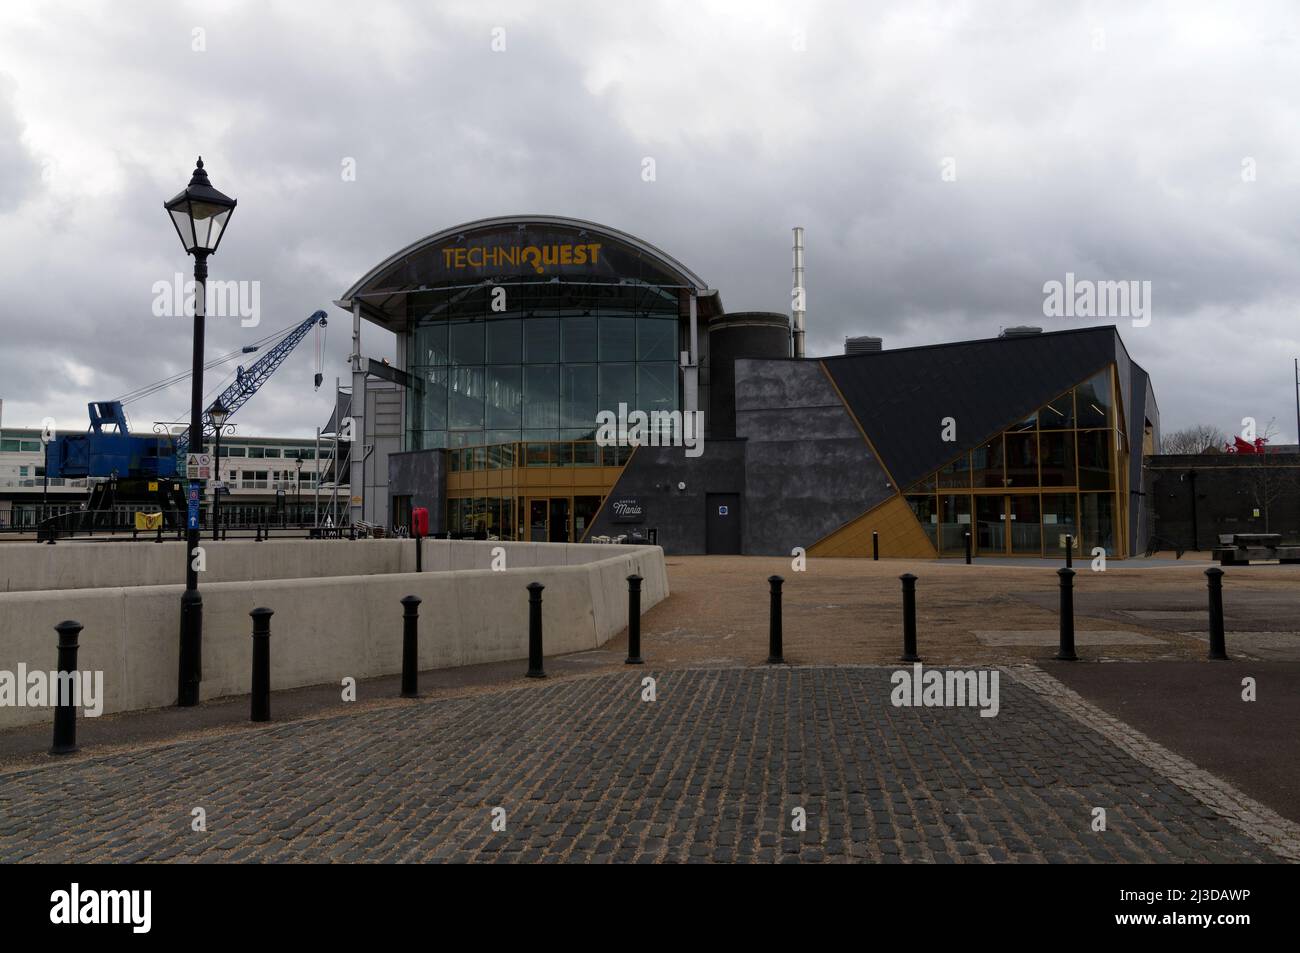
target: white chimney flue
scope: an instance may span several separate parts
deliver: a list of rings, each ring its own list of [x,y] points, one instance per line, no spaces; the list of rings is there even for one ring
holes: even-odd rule
[[[793,268],[792,313],[793,353],[796,358],[804,357],[805,318],[806,308],[804,281],[804,228],[796,226],[793,230]]]

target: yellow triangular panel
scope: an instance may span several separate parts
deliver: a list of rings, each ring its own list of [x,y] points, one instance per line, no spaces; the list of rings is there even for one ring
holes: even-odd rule
[[[872,532],[879,533],[880,558],[937,558],[937,551],[903,497],[894,496],[824,538],[809,548],[808,555],[819,557],[870,557],[872,553]]]

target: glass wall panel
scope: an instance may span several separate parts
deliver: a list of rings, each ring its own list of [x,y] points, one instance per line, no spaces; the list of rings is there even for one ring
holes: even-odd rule
[[[1039,413],[1039,427],[1044,430],[1073,428],[1075,419],[1074,412],[1073,391],[1064,394],[1044,406]]]
[[[464,367],[452,366],[448,372],[448,413],[451,430],[482,429],[484,417],[484,373],[482,367]]]
[[[631,361],[635,359],[636,341],[636,322],[634,318],[614,317],[602,317],[600,321],[600,362],[623,361]]]
[[[560,426],[566,428],[579,428],[584,432],[595,429],[598,409],[598,368],[596,364],[578,365],[565,365],[560,368],[560,397],[561,401]]]
[[[532,365],[524,367],[524,428],[558,428],[559,390],[559,365]]]
[[[1110,466],[1110,432],[1105,430],[1078,431],[1078,485],[1080,489],[1112,489]]]
[[[559,358],[559,324],[558,319],[546,317],[530,317],[523,322],[524,336],[524,362],[529,363],[557,363]]]
[[[567,363],[577,363],[596,362],[598,358],[597,318],[592,316],[572,316],[563,318],[561,323],[562,335],[562,360]]]
[[[1011,553],[1018,555],[1040,555],[1042,550],[1042,529],[1040,521],[1040,500],[1038,494],[1014,494],[1009,497],[1009,526],[1011,538]]]
[[[410,364],[415,365],[441,365],[449,362],[447,324],[441,320],[433,323],[418,326],[414,336],[414,352]]]
[[[645,363],[637,365],[637,407],[647,413],[654,411],[670,411],[676,409],[677,379],[677,365],[664,363],[660,364]]]
[[[1001,495],[979,495],[974,498],[976,516],[974,542],[975,550],[981,554],[1002,555],[1006,550],[1005,524],[1007,520],[1004,505],[1005,498]]]
[[[1005,436],[1007,486],[1015,487],[1039,486],[1038,465],[1038,434],[1032,430],[1019,432],[1008,432]]]
[[[1001,488],[1006,486],[1006,481],[1003,462],[1003,439],[999,435],[987,443],[971,451],[971,467],[975,488]]]
[[[1112,404],[1109,371],[1103,371],[1075,389],[1075,404],[1079,428],[1094,428],[1110,426]]]
[[[480,319],[454,320],[449,326],[449,339],[451,363],[461,365],[480,365],[484,363],[485,351],[485,322]]]
[[[1114,497],[1109,493],[1080,493],[1080,523],[1082,544],[1081,551],[1089,555],[1094,547],[1102,547],[1108,555],[1114,555],[1116,551],[1114,544]]]
[[[971,497],[966,494],[948,494],[940,497],[941,519],[939,526],[942,552],[952,554],[964,553],[964,534],[971,530]]]
[[[637,323],[637,359],[641,361],[667,361],[676,365],[679,359],[677,343],[678,339],[677,320],[673,318],[638,318]]]
[[[494,364],[519,364],[522,359],[522,331],[520,319],[515,318],[492,319],[486,323],[487,350],[487,362]]]
[[[966,453],[959,457],[938,471],[938,485],[940,489],[955,488],[969,489],[971,485],[971,476],[969,458]]]
[[[619,402],[628,404],[629,410],[636,409],[636,384],[634,364],[601,364],[600,369],[600,409],[617,413]]]
[[[915,517],[925,531],[932,544],[937,545],[938,517],[938,509],[937,498],[932,494],[915,494],[905,497]]]
[[[1042,486],[1074,486],[1076,477],[1075,470],[1075,434],[1071,431],[1045,431],[1040,433],[1041,473]]]
[[[521,378],[523,368],[516,366],[495,366],[487,368],[486,421],[486,428],[517,428],[521,426],[522,391]]]
[[[1065,550],[1065,536],[1070,536],[1078,541],[1078,529],[1076,515],[1076,494],[1057,494],[1045,493],[1042,497],[1042,515],[1045,555],[1063,557]]]

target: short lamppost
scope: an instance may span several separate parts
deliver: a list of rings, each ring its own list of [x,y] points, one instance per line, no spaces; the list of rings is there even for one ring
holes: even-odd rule
[[[164,204],[186,252],[194,257],[195,307],[193,327],[192,374],[189,453],[203,453],[203,363],[206,298],[207,258],[217,250],[237,202],[212,187],[200,156],[187,188]],[[200,532],[197,509],[191,505],[187,528],[187,543],[184,555],[186,570],[186,589],[182,598],[177,705],[192,706],[198,705],[202,654],[202,601],[198,591],[198,575],[192,561],[200,542]]]
[[[218,398],[207,413],[214,427],[214,470],[215,480],[212,511],[213,515],[212,540],[216,542],[219,538],[219,521],[220,503],[223,487],[220,477],[221,455],[221,436],[234,432],[236,426],[226,424],[230,412]]]
[[[296,461],[296,475],[295,479],[297,520],[300,529],[303,523],[301,505],[301,476],[303,461],[300,455]]]

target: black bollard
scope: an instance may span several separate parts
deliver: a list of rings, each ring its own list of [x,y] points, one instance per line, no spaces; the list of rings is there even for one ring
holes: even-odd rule
[[[262,542],[262,528],[259,522],[256,527],[256,533],[255,542]]]
[[[78,637],[84,626],[75,621],[64,621],[54,627],[58,634],[57,657],[57,669],[59,673],[71,673],[71,681],[66,681],[60,677],[54,686],[55,696],[54,726],[53,743],[49,753],[53,755],[69,754],[77,751],[76,734],[76,711],[73,692],[74,684],[79,677],[77,666]],[[61,690],[64,686],[68,687],[66,696]]]
[[[642,577],[635,573],[627,577],[628,587],[628,654],[624,664],[643,664],[640,646],[640,602]]]
[[[526,677],[537,678],[546,678],[543,666],[542,590],[546,587],[538,582],[531,582],[527,587],[529,594],[529,666]]]
[[[416,565],[416,573],[422,573],[422,536],[417,535],[415,539]]]
[[[202,635],[203,603],[200,591],[187,589],[181,596],[181,621],[177,704],[181,707],[191,707],[199,703],[202,674]]]
[[[901,661],[906,662],[917,662],[921,661],[917,648],[916,615],[915,597],[917,577],[910,573],[905,573],[899,577],[902,583],[903,601],[903,626],[904,646]]]
[[[769,576],[770,591],[769,650],[768,664],[784,664],[782,638],[782,593],[781,588],[785,579],[778,575]]]
[[[1072,554],[1074,541],[1074,537],[1071,535],[1066,535],[1066,568],[1072,568]]]
[[[163,543],[163,531],[162,522],[160,521],[157,531],[156,537],[154,541],[156,543]]]
[[[270,608],[256,608],[250,612],[253,622],[252,638],[253,642],[251,713],[251,722],[270,722],[270,618],[274,613]]]
[[[874,561],[879,561],[879,540],[877,531],[872,531],[872,552]]]
[[[1222,583],[1223,571],[1216,567],[1205,570],[1209,595],[1209,648],[1208,659],[1213,660],[1228,660],[1225,637],[1222,595]]]
[[[965,532],[964,535],[965,557],[965,563],[970,566],[972,562],[972,541],[970,532]]]
[[[1074,616],[1073,605],[1073,580],[1075,573],[1071,568],[1062,568],[1058,570],[1060,593],[1059,616],[1059,647],[1055,659],[1065,661],[1077,661],[1078,657],[1075,650]]]
[[[403,640],[401,696],[408,698],[418,697],[418,608],[422,600],[415,595],[407,595],[400,600],[403,607]]]

